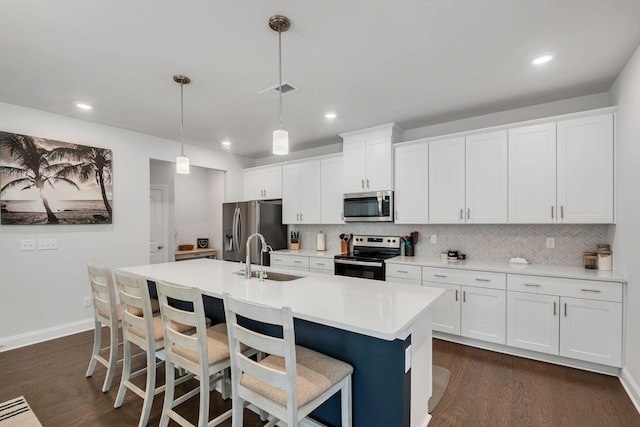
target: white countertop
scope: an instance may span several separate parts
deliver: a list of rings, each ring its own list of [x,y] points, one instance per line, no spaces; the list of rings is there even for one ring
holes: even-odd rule
[[[280,249],[282,250],[277,250],[272,253],[278,255],[291,255],[298,256],[315,257],[334,258],[334,256],[339,254],[339,253],[327,251],[319,251],[311,249],[301,249],[297,250],[287,249]]]
[[[437,258],[425,257],[413,257],[399,256],[387,260],[386,263],[392,263],[410,265],[418,265],[428,267],[436,267],[469,270],[474,270],[516,274],[557,277],[588,280],[597,280],[613,282],[627,282],[626,278],[612,271],[589,270],[582,267],[552,265],[540,264],[513,264],[506,262],[495,262],[464,260],[459,260],[455,262],[451,262]]]
[[[127,267],[118,270],[140,275],[152,280],[162,280],[182,285],[200,288],[207,295],[222,299],[223,292],[228,292],[235,297],[271,306],[291,306],[294,317],[386,340],[404,339],[410,334],[412,325],[445,290],[437,288],[417,286],[381,281],[287,270],[280,268],[264,267],[266,271],[284,272],[303,277],[292,281],[282,282],[268,280],[260,281],[256,278],[246,280],[243,275],[232,274],[240,269],[238,263],[207,259],[196,259],[185,261]],[[260,266],[252,266],[256,271]]]

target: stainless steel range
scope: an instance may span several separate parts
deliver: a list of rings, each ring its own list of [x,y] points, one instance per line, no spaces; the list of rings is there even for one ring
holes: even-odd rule
[[[346,254],[336,255],[334,259],[334,271],[336,275],[348,276],[378,280],[385,280],[385,260],[397,256],[401,255],[401,238],[397,236],[367,236],[357,235],[353,237],[353,248],[351,253]]]

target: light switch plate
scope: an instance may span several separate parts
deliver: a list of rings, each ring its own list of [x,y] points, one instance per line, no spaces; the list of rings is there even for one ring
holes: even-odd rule
[[[20,250],[23,251],[32,251],[36,249],[36,240],[34,239],[24,239],[20,241]]]

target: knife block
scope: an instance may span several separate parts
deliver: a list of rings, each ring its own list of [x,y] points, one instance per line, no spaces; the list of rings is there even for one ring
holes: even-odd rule
[[[299,248],[299,243],[290,243],[290,249],[293,250],[299,250],[300,246]]]
[[[349,253],[349,242],[341,241],[341,253]]]

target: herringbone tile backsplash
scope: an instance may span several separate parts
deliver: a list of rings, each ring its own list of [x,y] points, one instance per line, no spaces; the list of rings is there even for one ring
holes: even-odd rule
[[[610,243],[610,225],[523,225],[519,224],[505,225],[409,225],[353,223],[344,225],[289,225],[289,231],[300,231],[302,249],[316,249],[316,235],[321,229],[326,235],[326,251],[337,253],[340,249],[339,234],[344,233],[374,235],[387,235],[402,236],[414,231],[419,231],[419,241],[415,250],[415,256],[439,257],[440,253],[451,249],[466,254],[467,259],[486,261],[506,261],[515,256],[524,257],[532,263],[577,266],[582,265],[582,256],[584,251],[595,251],[597,243]],[[555,249],[546,249],[546,237],[555,238]],[[437,244],[430,243],[430,235],[437,235]]]

